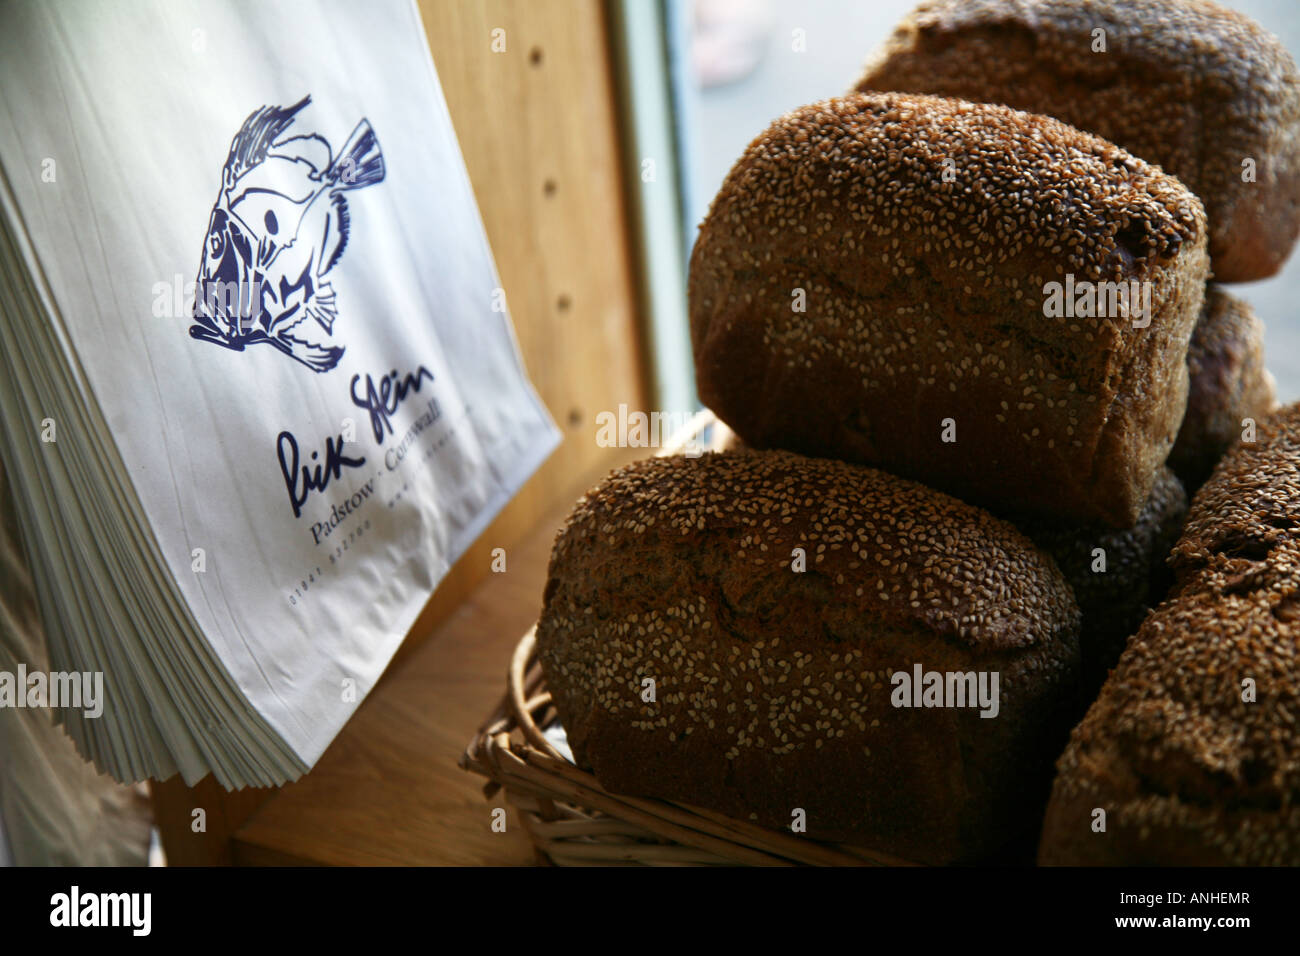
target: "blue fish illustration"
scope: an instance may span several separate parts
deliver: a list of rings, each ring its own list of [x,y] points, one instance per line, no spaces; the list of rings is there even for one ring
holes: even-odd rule
[[[266,342],[319,373],[334,368],[345,350],[332,339],[337,314],[336,296],[326,277],[347,247],[351,227],[346,192],[382,182],[385,175],[384,159],[373,129],[363,117],[336,158],[326,138],[314,133],[287,135],[296,115],[311,102],[308,96],[288,107],[264,106],[250,114],[234,138],[222,174],[222,185],[210,217],[197,282],[191,337],[241,352],[248,345]]]

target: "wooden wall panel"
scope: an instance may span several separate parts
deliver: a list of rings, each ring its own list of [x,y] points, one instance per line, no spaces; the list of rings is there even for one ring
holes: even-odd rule
[[[595,414],[623,403],[644,408],[649,401],[623,186],[616,106],[603,7],[599,0],[421,0],[419,8],[496,261],[528,372],[564,435],[562,445],[451,573],[413,629],[404,654],[450,612],[488,572],[491,550],[517,542],[578,477],[599,470],[612,453],[595,445]],[[492,52],[493,30],[504,29],[505,53]]]
[[[452,570],[424,610],[394,663],[403,661],[489,575],[492,548],[510,549],[593,479],[621,459],[616,450],[595,445],[595,414],[623,403],[645,409],[649,400],[634,278],[606,20],[601,0],[421,0],[418,7],[500,274],[528,373],[565,436],[561,446]],[[208,780],[195,792],[174,781],[153,789],[166,852],[177,863],[228,862],[230,833],[276,791],[225,796]],[[212,807],[207,835],[192,834],[189,825],[191,807]],[[504,30],[505,52],[493,52],[494,29]],[[346,745],[355,751],[366,749],[354,739]],[[242,859],[260,859],[247,847]],[[343,768],[338,779],[356,779]],[[445,666],[459,666],[453,654]]]

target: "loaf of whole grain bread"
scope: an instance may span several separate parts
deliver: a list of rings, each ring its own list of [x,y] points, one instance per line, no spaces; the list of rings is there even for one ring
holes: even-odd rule
[[[616,472],[582,498],[556,540],[537,633],[540,662],[576,760],[611,791],[683,802],[788,830],[803,810],[809,838],[852,842],[900,859],[928,862],[973,861],[1032,855],[1053,761],[1069,732],[1078,659],[1079,611],[1055,563],[1012,526],[973,506],[880,471],[773,450],[645,460]],[[975,706],[895,707],[893,697],[918,664],[925,673],[966,675],[999,687],[996,717]]]
[[[1207,266],[1202,205],[1181,183],[1112,144],[1047,117],[935,97],[885,94],[831,100],[798,109],[780,118],[753,142],[728,176],[703,224],[691,260],[688,303],[700,396],[751,447],[785,449],[879,466],[996,510],[1018,510],[1132,526],[1173,443],[1186,405],[1188,340],[1202,303]],[[1119,288],[1132,289],[1130,314],[1116,297]]]
[[[1300,865],[1300,550],[1300,405],[1291,405],[1262,422],[1255,443],[1239,443],[1226,456],[1193,501],[1183,534],[1170,559],[1177,578],[1172,595],[1143,623],[1061,757],[1042,836],[1040,862],[1070,865]]]
[[[1013,519],[1015,524],[1055,560],[1073,591],[1082,614],[1080,691],[1082,707],[1094,700],[1110,669],[1115,665],[1130,636],[1136,632],[1149,610],[1164,598],[1174,579],[1165,561],[1179,537],[1187,509],[1187,497],[1179,480],[1168,467],[1160,468],[1153,490],[1133,528],[1115,529],[1098,522],[1066,522],[1043,518]]]
[[[1205,481],[1224,452],[1249,432],[1247,419],[1257,422],[1276,407],[1274,378],[1266,369],[1264,355],[1264,326],[1247,303],[1230,295],[1214,284],[1207,289],[1205,304],[1190,341],[1188,354],[1189,390],[1187,410],[1168,462],[1191,495]]]
[[[1287,257],[1300,230],[1300,83],[1295,62],[1277,38],[1243,15],[1204,0],[933,0],[921,4],[869,61],[856,89],[939,94],[1046,114],[1104,137],[1178,178],[1204,201],[1210,229],[1209,247],[1215,278],[1221,281],[1248,281],[1273,275]]]

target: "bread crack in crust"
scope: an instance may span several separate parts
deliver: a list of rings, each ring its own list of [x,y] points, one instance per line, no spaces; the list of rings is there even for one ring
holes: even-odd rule
[[[1186,403],[1188,340],[1203,299],[1207,269],[1205,216],[1199,201],[1178,181],[1108,142],[1047,117],[937,97],[885,94],[844,97],[804,107],[783,116],[753,142],[730,173],[703,224],[691,260],[688,296],[700,397],[748,444],[877,465],[996,510],[1045,513],[1131,527],[1152,490],[1156,470],[1173,445]],[[1049,283],[1128,282],[1151,294],[1148,321],[1115,313],[1044,315]]]

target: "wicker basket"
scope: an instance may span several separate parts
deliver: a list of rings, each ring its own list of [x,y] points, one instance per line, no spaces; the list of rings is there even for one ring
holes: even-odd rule
[[[901,861],[865,849],[823,843],[682,804],[610,794],[592,776],[567,760],[543,734],[557,719],[537,660],[533,630],[519,642],[510,664],[505,698],[466,749],[459,765],[488,778],[484,791],[490,799],[503,789],[506,801],[515,807],[543,862],[565,865],[904,865]]]

